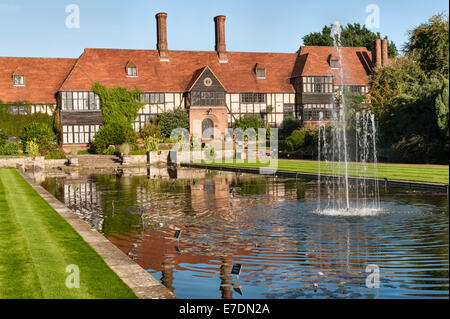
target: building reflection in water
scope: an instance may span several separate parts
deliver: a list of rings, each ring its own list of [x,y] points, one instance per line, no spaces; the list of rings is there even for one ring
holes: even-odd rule
[[[90,225],[94,229],[102,233],[104,223],[103,206],[96,188],[96,184],[92,180],[79,179],[77,180],[67,180],[63,182],[64,203],[67,206]]]
[[[367,219],[359,218],[355,219],[323,217],[311,213],[317,206],[317,184],[313,182],[296,181],[267,176],[260,176],[203,170],[178,170],[176,179],[171,179],[167,172],[159,168],[148,173],[147,169],[142,170],[142,177],[127,173],[122,176],[98,176],[63,180],[61,184],[64,202],[139,264],[161,280],[164,285],[181,297],[197,293],[197,291],[186,292],[193,283],[203,280],[209,285],[201,289],[211,291],[210,284],[214,282],[215,292],[205,296],[226,298],[247,297],[245,286],[259,286],[263,297],[276,298],[311,297],[314,293],[326,297],[376,297],[376,291],[361,291],[366,275],[364,271],[367,264],[381,263],[384,249],[383,234],[375,231],[381,226],[375,223],[373,230],[366,224]],[[237,282],[231,273],[233,263],[242,263],[245,269]],[[314,282],[319,282],[321,289],[316,293],[311,288]],[[178,229],[182,231],[181,239],[176,240],[173,233]],[[350,294],[348,286],[358,287]],[[396,223],[382,224],[389,228]],[[111,202],[115,202],[115,209],[111,209]],[[186,274],[190,274],[191,278],[186,279]]]

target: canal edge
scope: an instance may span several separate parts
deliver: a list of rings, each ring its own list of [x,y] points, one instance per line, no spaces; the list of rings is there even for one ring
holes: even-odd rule
[[[182,167],[206,169],[222,171],[229,171],[241,173],[246,173],[269,176],[274,175],[292,178],[302,177],[307,178],[317,178],[319,174],[292,171],[274,170],[269,173],[266,169],[239,167],[230,166],[212,165],[185,163],[181,163]],[[449,184],[425,182],[397,180],[391,180],[379,178],[364,178],[368,182],[378,182],[380,186],[399,186],[413,188],[435,189],[445,191],[449,194]],[[358,180],[359,177],[348,176],[349,180]],[[321,174],[322,177],[328,177],[333,178],[333,176]]]
[[[177,296],[134,261],[125,254],[105,237],[97,231],[91,228],[89,224],[83,220],[66,206],[26,174],[17,169],[19,173],[36,192],[82,237],[102,258],[105,262],[122,280],[127,285],[131,288],[138,298],[143,299],[177,299]]]

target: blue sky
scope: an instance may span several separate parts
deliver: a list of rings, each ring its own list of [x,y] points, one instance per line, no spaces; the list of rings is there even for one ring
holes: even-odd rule
[[[220,14],[226,15],[226,43],[228,51],[271,52],[295,52],[302,43],[301,38],[308,33],[321,30],[325,24],[330,24],[337,20],[342,24],[358,22],[364,24],[369,13],[366,13],[366,5],[375,4],[380,8],[380,26],[371,30],[388,36],[400,48],[407,39],[406,31],[425,21],[433,14],[443,11],[448,12],[448,1],[444,0],[390,0],[347,0],[343,1],[315,0],[275,0],[271,1],[259,0],[158,0],[131,0],[127,1],[99,0],[52,0],[29,1],[25,0],[0,0],[0,56],[23,56],[78,57],[86,47],[103,48],[156,49],[156,29],[155,14],[159,12],[168,12],[168,47],[173,50],[214,50],[214,26],[213,17]],[[77,4],[80,10],[80,28],[66,28],[66,19],[69,14],[64,11],[69,4]]]

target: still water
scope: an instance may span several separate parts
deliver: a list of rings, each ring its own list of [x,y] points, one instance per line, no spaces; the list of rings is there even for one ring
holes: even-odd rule
[[[182,169],[173,178],[161,178],[156,174],[137,176],[130,174],[79,174],[45,178],[42,185],[167,287],[181,298],[449,298],[449,252],[448,205],[446,193],[435,191],[421,191],[405,188],[380,187],[381,212],[358,216],[340,216],[317,213],[317,180],[286,179],[237,173]],[[243,265],[239,276],[231,274],[232,265],[238,263]],[[380,288],[368,288],[366,283],[374,284],[378,274]],[[180,238],[174,238],[175,230],[181,230]]]

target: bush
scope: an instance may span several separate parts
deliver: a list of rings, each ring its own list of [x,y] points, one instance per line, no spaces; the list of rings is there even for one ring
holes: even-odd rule
[[[159,147],[158,140],[159,139],[154,138],[150,136],[151,137],[147,137],[144,141],[145,146],[145,150],[149,152],[152,151],[157,151]]]
[[[39,146],[35,140],[30,140],[26,142],[25,151],[28,155],[29,156],[34,158],[40,155],[39,150]]]
[[[188,114],[183,108],[178,108],[173,111],[158,114],[157,118],[157,122],[162,134],[163,134],[167,137],[170,137],[172,132],[175,128],[180,128],[189,129],[189,119]]]
[[[292,133],[294,131],[300,128],[301,126],[301,121],[298,119],[294,117],[291,116],[284,119],[279,128],[278,135],[279,140],[284,140],[289,137]]]
[[[55,150],[50,151],[45,154],[44,155],[45,159],[64,159],[66,158],[66,154],[60,150],[59,149],[55,149]]]
[[[56,136],[51,126],[50,127],[47,123],[33,122],[24,127],[24,131],[22,139],[25,144],[30,141],[37,143],[39,148],[49,148],[51,147]]]
[[[6,144],[7,138],[8,140],[8,135],[6,134],[1,130],[0,131],[0,147]]]
[[[144,139],[144,140],[149,137],[154,137],[158,138],[161,137],[161,129],[156,122],[156,120],[152,120],[151,122],[147,122],[144,126],[140,128],[139,133],[142,139]]]
[[[23,114],[13,114],[10,112],[11,104],[4,104],[0,102],[0,125],[1,131],[10,137],[18,137],[23,136],[24,132],[24,127],[34,122],[41,123],[46,123],[50,127],[54,128],[54,122],[55,116],[44,113],[39,112]],[[28,112],[31,105],[25,104],[19,101],[13,104],[16,105],[24,105],[27,109]],[[47,106],[50,107],[53,111],[53,106]],[[54,111],[53,114],[57,114]]]
[[[0,155],[15,155],[19,154],[19,147],[20,147],[19,143],[15,142],[8,142],[1,145],[0,143]]]
[[[294,130],[291,135],[287,138],[285,142],[286,148],[287,151],[292,152],[299,150],[301,147],[305,146],[306,135],[307,136],[308,135],[307,131],[302,129],[303,130]]]
[[[123,122],[113,123],[107,124],[101,127],[94,137],[94,141],[92,143],[97,153],[102,154],[107,150],[109,146],[114,145],[119,145],[125,143],[125,142],[133,145],[136,144],[136,134],[129,123],[122,121]]]
[[[257,134],[258,132],[258,128],[263,128],[265,127],[263,121],[260,116],[250,115],[246,115],[236,120],[234,124],[234,128],[239,128],[243,130],[244,131],[249,128],[253,128]]]
[[[109,145],[107,149],[103,150],[102,154],[107,155],[114,155],[116,153],[116,149],[115,146],[111,145]]]

